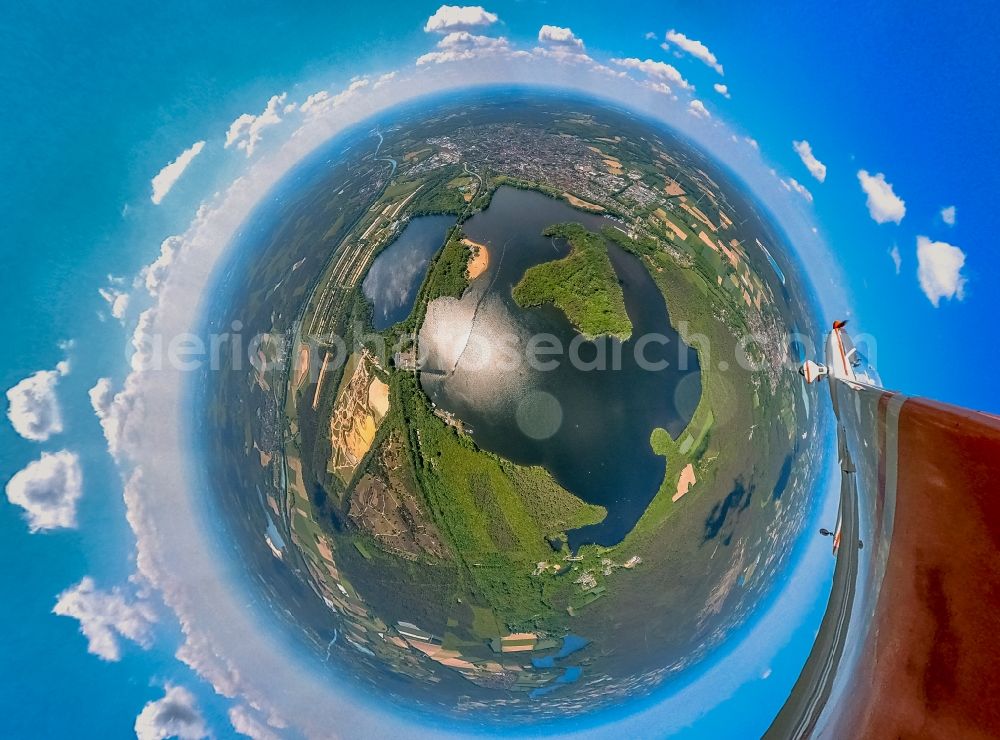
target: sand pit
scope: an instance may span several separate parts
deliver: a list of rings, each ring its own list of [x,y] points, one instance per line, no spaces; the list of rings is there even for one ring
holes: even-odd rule
[[[675,502],[685,495],[689,491],[690,487],[696,483],[696,478],[694,473],[693,464],[689,463],[681,472],[678,482],[676,492],[672,498],[672,501]]]
[[[389,408],[389,386],[377,377],[373,378],[368,390],[368,402],[369,408],[377,414],[380,418],[384,418]]]

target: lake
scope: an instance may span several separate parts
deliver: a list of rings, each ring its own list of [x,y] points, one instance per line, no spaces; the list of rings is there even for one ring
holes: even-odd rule
[[[664,298],[640,260],[611,243],[608,252],[622,288],[634,335],[624,343],[603,336],[594,341],[583,340],[561,311],[550,305],[525,310],[516,305],[510,292],[530,266],[568,255],[568,243],[541,236],[547,225],[574,220],[595,231],[613,222],[599,215],[583,213],[540,193],[504,187],[498,190],[488,208],[463,224],[466,235],[490,249],[490,265],[460,299],[444,298],[431,302],[420,336],[424,364],[419,381],[436,406],[453,413],[471,428],[477,445],[522,465],[543,465],[561,485],[588,502],[606,506],[609,516],[601,523],[568,532],[571,549],[590,543],[608,546],[619,543],[634,526],[658,490],[665,472],[665,458],[654,454],[648,442],[653,428],[664,427],[674,438],[687,426],[701,393],[697,356],[670,326]],[[548,358],[560,360],[554,369],[538,369],[525,360],[525,350],[533,336],[548,334],[565,348],[575,347],[580,362],[571,362],[569,353]],[[650,363],[666,362],[666,366],[651,370],[637,360],[635,349],[645,334],[662,335],[666,344],[645,342],[644,357]],[[596,360],[621,355],[617,369],[610,359],[598,368]]]
[[[373,324],[376,329],[381,331],[406,318],[410,312],[430,261],[444,242],[448,230],[455,222],[455,217],[446,215],[433,215],[413,218],[404,228],[400,235],[376,257],[362,284],[363,293],[374,306]]]

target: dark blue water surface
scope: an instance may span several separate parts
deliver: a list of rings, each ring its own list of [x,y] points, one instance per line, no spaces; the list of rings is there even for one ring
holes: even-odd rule
[[[409,315],[431,258],[442,245],[448,230],[455,222],[455,217],[446,215],[433,215],[413,218],[394,242],[383,250],[374,261],[362,284],[363,293],[374,305],[373,325],[378,330],[383,330],[404,319]]]
[[[550,305],[524,310],[513,301],[511,291],[528,267],[567,255],[568,244],[542,236],[545,227],[574,220],[596,231],[611,221],[575,210],[565,203],[534,192],[501,187],[488,208],[462,225],[467,235],[490,249],[490,266],[459,301],[444,299],[431,304],[420,338],[428,359],[420,383],[433,401],[472,427],[474,440],[482,447],[520,464],[544,466],[560,484],[584,500],[607,507],[608,515],[601,523],[568,532],[571,549],[590,542],[607,546],[619,543],[634,526],[658,490],[665,472],[665,459],[653,453],[649,441],[652,430],[662,426],[675,437],[686,427],[701,394],[698,358],[670,326],[664,297],[643,264],[634,256],[609,243],[609,255],[622,287],[634,334],[625,343],[606,337],[584,342],[562,312]],[[608,357],[620,353],[621,365],[594,369],[571,362],[566,352],[555,369],[539,370],[524,364],[513,368],[489,348],[512,334],[521,353],[532,336],[551,335],[566,349],[576,340],[582,360],[593,360],[602,349]],[[645,343],[644,356],[649,363],[666,362],[665,368],[647,369],[636,358],[636,345],[652,333],[663,339]]]

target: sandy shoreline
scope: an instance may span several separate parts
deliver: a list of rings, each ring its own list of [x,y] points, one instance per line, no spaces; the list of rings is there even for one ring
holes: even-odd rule
[[[462,242],[471,249],[471,253],[467,267],[468,276],[470,281],[475,279],[485,271],[489,264],[489,252],[486,246],[473,241],[467,238],[463,238]]]

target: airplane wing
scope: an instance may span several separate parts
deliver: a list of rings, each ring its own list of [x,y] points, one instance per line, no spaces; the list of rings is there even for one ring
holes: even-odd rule
[[[768,737],[1000,737],[1000,570],[1000,421],[998,417],[881,389],[874,374],[852,359],[858,354],[842,325],[831,332],[825,370],[836,415],[842,477],[840,539],[830,601],[812,651],[789,698],[769,730]]]

